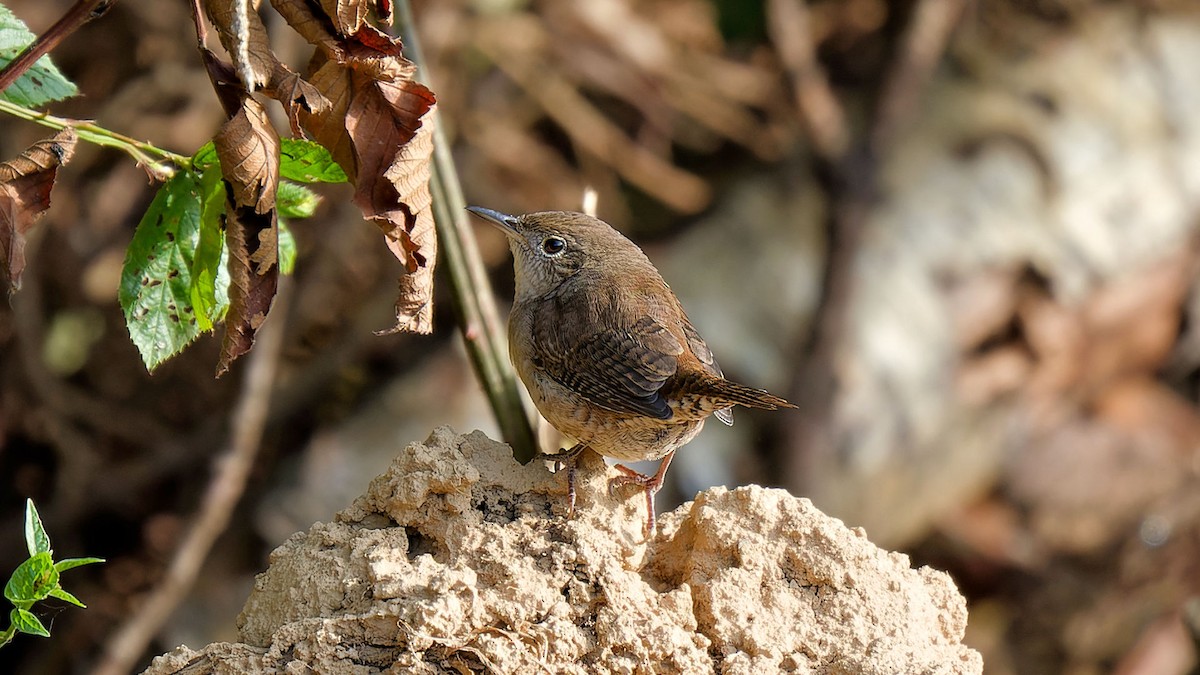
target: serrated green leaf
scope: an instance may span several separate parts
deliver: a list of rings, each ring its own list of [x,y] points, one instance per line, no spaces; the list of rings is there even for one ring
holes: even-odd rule
[[[201,333],[192,300],[192,266],[199,239],[202,202],[201,176],[193,171],[180,171],[162,186],[139,224],[127,251],[122,276],[119,297],[131,338],[138,349],[148,370],[152,371],[164,361],[184,348]]]
[[[27,498],[27,504],[25,522],[25,538],[30,556],[45,552],[51,552],[50,540],[32,500]]]
[[[280,181],[277,192],[277,202],[278,216],[286,218],[307,218],[313,215],[321,200],[320,196],[305,186],[286,181]]]
[[[54,564],[55,569],[60,573],[67,570],[86,565],[106,562],[104,558],[88,557],[83,558],[70,558],[59,561]]]
[[[215,145],[211,140],[204,145],[192,156],[193,168],[198,171],[202,171],[210,167],[219,167],[219,159],[216,152]]]
[[[86,605],[72,594],[59,587],[57,587],[50,592],[50,596],[64,601],[82,608],[86,608]]]
[[[297,248],[294,236],[286,224],[283,218],[277,219],[278,233],[278,251],[280,272],[285,275],[289,275],[293,273],[297,255]]]
[[[49,102],[64,99],[78,94],[76,86],[63,75],[46,55],[39,59],[8,88],[0,93],[0,98],[25,107],[34,108]],[[6,6],[0,5],[0,66],[8,64],[31,43],[37,38]]]
[[[19,565],[13,573],[5,587],[4,592],[5,597],[14,603],[36,601],[47,597],[50,593],[59,583],[59,573],[54,564],[50,552],[41,552],[34,555]]]
[[[299,139],[281,139],[280,173],[283,178],[304,183],[320,182],[333,183],[347,182],[348,178],[344,171],[333,159],[328,150],[315,142]]]
[[[226,294],[228,285],[228,274],[221,265],[224,243],[221,220],[226,204],[225,190],[218,164],[208,164],[205,168],[200,180],[202,201],[199,235],[192,265],[192,283],[190,292],[199,328],[205,331],[212,330],[214,323],[220,320],[224,312],[217,299],[218,286],[222,281],[223,271]]]
[[[10,613],[10,622],[17,630],[23,633],[44,637],[49,637],[50,633],[44,626],[37,616],[25,609],[15,608]]]

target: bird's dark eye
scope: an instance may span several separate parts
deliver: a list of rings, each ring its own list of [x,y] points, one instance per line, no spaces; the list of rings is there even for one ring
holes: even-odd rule
[[[542,245],[542,249],[544,253],[551,256],[555,256],[561,254],[565,248],[565,242],[561,237],[551,236],[543,240]]]

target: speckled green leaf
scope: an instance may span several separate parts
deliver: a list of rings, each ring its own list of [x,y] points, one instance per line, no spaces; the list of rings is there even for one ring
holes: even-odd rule
[[[43,599],[59,584],[59,573],[54,565],[50,552],[42,552],[32,556],[16,568],[5,586],[4,593],[5,597],[14,603],[26,603]]]
[[[126,254],[119,295],[132,341],[137,347],[147,368],[152,371],[164,361],[179,352],[202,332],[195,314],[192,297],[193,263],[200,236],[202,177],[191,171],[181,171],[162,186],[137,228]]]
[[[49,102],[63,99],[76,95],[78,91],[75,85],[67,79],[62,74],[46,55],[39,59],[8,88],[0,93],[0,97],[18,105],[26,107],[39,107]],[[37,37],[7,8],[0,4],[0,66],[9,63],[29,45]]]
[[[342,169],[333,159],[328,151],[322,146],[314,142],[298,139],[283,139],[281,145],[280,173],[283,178],[304,183],[320,182],[333,183],[347,182],[348,178]]]

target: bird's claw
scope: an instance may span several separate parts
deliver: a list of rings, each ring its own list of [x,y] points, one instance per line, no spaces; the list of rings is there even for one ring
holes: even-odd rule
[[[576,483],[576,460],[585,448],[585,444],[579,443],[572,447],[555,453],[547,453],[543,459],[554,462],[556,472],[565,465],[567,469],[568,497],[568,509],[566,517],[569,521],[574,515],[577,500]]]
[[[653,535],[656,524],[656,517],[654,505],[654,496],[661,488],[663,483],[662,476],[664,472],[660,471],[652,476],[643,474],[623,465],[618,464],[614,467],[623,474],[609,480],[608,489],[611,496],[615,496],[615,490],[622,486],[632,484],[639,486],[644,492],[646,501],[647,517],[644,533],[648,541]]]
[[[636,471],[626,466],[618,464],[613,467],[624,475],[610,478],[608,486],[610,496],[616,496],[616,489],[623,486],[632,484],[644,489],[652,490],[656,493],[661,486],[661,481],[656,484],[654,476],[646,475]]]

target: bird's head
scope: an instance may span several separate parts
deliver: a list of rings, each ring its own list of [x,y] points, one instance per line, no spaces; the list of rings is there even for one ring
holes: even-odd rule
[[[505,233],[514,256],[517,297],[540,297],[551,294],[565,282],[584,270],[600,268],[602,264],[619,265],[631,255],[641,262],[646,258],[634,244],[602,220],[581,213],[560,211],[541,212],[512,216],[486,208],[470,206],[468,210],[490,222]]]

